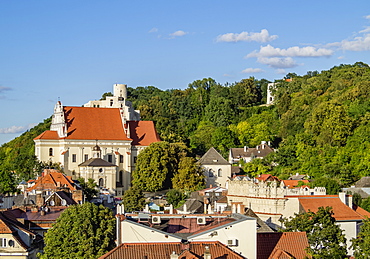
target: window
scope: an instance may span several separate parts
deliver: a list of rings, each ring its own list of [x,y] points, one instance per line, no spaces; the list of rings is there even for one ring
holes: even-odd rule
[[[6,247],[7,245],[7,239],[5,238],[0,238],[0,247]]]
[[[137,157],[135,155],[134,159],[134,163],[135,165],[137,161]]]
[[[123,163],[123,155],[120,155],[119,158],[120,163]]]
[[[76,160],[76,154],[72,154],[72,162],[76,162],[77,158]]]
[[[84,157],[84,161],[87,161],[88,159],[88,154],[85,154]]]
[[[113,106],[113,100],[110,100],[110,106]]]
[[[213,170],[211,168],[209,171],[209,177],[214,177]]]
[[[110,154],[108,154],[108,162],[112,163],[112,155]]]
[[[222,169],[220,169],[222,168],[218,169],[218,177],[222,177]]]
[[[104,180],[105,179],[101,178],[99,180],[99,187],[104,187]]]
[[[53,156],[53,148],[49,148],[49,156]]]

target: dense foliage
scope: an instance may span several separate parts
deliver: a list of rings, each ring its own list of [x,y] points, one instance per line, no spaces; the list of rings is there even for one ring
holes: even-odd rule
[[[67,208],[61,215],[51,229],[49,229],[44,238],[45,244],[44,252],[41,256],[42,259],[51,258],[88,258],[93,259],[101,256],[115,247],[115,218],[111,210],[102,206],[103,205],[97,206],[91,203],[85,203],[82,205],[74,205]]]
[[[360,228],[360,231],[357,238],[351,240],[352,242],[352,249],[354,250],[354,254],[355,258],[360,259],[365,259],[370,258],[370,219],[366,218],[363,222],[363,224]]]
[[[334,215],[330,207],[320,207],[316,213],[310,211],[303,213],[295,214],[295,217],[285,218],[281,220],[285,227],[284,232],[306,232],[310,247],[306,251],[314,258],[326,258],[341,259],[346,257],[346,239],[339,226],[335,224],[335,220],[332,215]]]
[[[132,175],[133,179],[131,184],[141,190],[153,192],[174,187],[178,189],[193,191],[203,187],[204,177],[200,169],[195,160],[189,156],[190,151],[184,144],[170,143],[164,141],[153,143],[138,154],[136,169]]]
[[[141,211],[144,207],[145,203],[145,198],[144,198],[142,190],[138,188],[135,186],[131,187],[130,188],[130,189],[126,191],[125,192],[122,198],[123,200],[124,208],[125,212]]]
[[[133,102],[133,106],[141,112],[142,120],[153,120],[161,139],[170,143],[184,143],[193,154],[201,156],[213,145],[225,158],[230,147],[255,146],[262,141],[270,141],[278,151],[275,155],[254,163],[245,165],[245,171],[253,175],[264,173],[271,173],[283,179],[292,174],[304,174],[317,181],[314,186],[321,185],[327,187],[329,193],[335,194],[342,187],[348,186],[363,176],[367,176],[370,168],[370,126],[370,70],[369,65],[359,62],[352,65],[341,65],[322,72],[310,71],[305,75],[287,74],[291,81],[282,80],[278,81],[274,91],[275,97],[275,105],[265,106],[267,81],[250,78],[230,84],[221,85],[211,78],[206,78],[192,82],[184,89],[161,90],[153,86],[128,88],[128,99]],[[0,173],[5,176],[4,184],[0,181],[1,192],[11,191],[13,179],[26,179],[33,176],[33,170],[36,164],[32,139],[50,126],[50,118],[43,123],[10,142],[0,147]],[[164,185],[171,187],[171,180],[166,177]],[[161,189],[161,186],[154,186],[150,189]]]

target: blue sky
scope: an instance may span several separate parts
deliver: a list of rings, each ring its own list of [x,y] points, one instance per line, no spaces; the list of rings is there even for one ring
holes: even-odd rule
[[[54,105],[59,97],[64,105],[80,106],[90,100],[99,99],[104,92],[111,91],[113,83],[124,83],[131,87],[152,85],[161,89],[183,89],[194,80],[210,77],[221,83],[234,82],[252,76],[258,79],[264,78],[273,81],[281,78],[290,72],[304,75],[307,71],[326,70],[340,64],[352,64],[358,61],[370,63],[370,0],[344,1],[245,1],[214,1],[124,1],[68,0],[58,1],[28,0],[10,1],[0,0],[0,108],[2,112],[0,123],[0,144],[7,142],[52,115]]]

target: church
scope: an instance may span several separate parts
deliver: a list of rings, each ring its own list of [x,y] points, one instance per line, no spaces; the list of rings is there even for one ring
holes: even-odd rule
[[[120,195],[131,186],[131,174],[135,169],[136,160],[139,152],[152,143],[160,140],[152,121],[141,121],[139,111],[133,109],[131,102],[127,101],[127,85],[121,84],[113,84],[113,96],[107,96],[105,100],[91,101],[81,107],[71,106],[65,106],[59,101],[55,104],[50,130],[45,131],[34,139],[35,145],[35,155],[40,161],[61,163],[64,173],[75,179],[82,177],[86,179],[91,178],[103,189],[113,195]]]

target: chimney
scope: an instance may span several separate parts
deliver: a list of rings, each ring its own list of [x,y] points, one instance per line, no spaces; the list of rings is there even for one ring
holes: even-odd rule
[[[244,152],[247,152],[247,146],[244,146]]]
[[[204,259],[211,259],[211,255],[210,251],[209,246],[205,246],[205,248],[204,257],[203,255]]]

